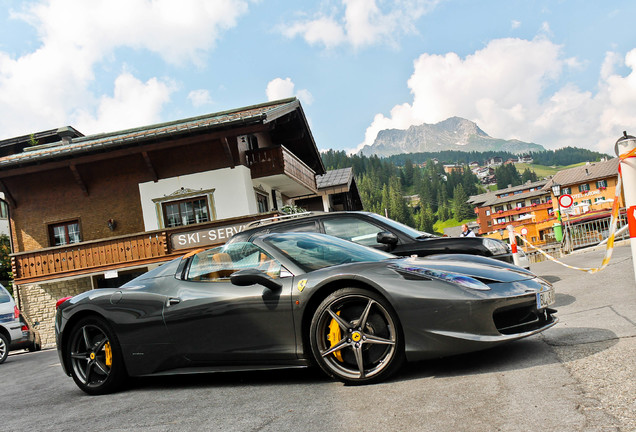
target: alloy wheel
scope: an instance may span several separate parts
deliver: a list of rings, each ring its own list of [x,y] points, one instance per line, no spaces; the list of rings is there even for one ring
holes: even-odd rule
[[[375,381],[387,377],[398,367],[402,360],[402,344],[397,320],[384,300],[379,297],[361,290],[350,289],[340,291],[327,298],[317,310],[312,325],[312,347],[317,362],[328,374],[348,383],[362,383]]]

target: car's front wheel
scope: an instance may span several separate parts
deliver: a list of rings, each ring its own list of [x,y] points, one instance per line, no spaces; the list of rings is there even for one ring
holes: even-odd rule
[[[7,338],[4,334],[0,333],[0,364],[1,364],[5,361],[8,356],[9,348],[9,342]]]
[[[80,389],[89,394],[96,395],[109,393],[117,390],[123,384],[126,374],[120,347],[114,333],[103,319],[95,317],[81,319],[72,329],[66,349],[66,356],[73,379]]]
[[[348,384],[368,384],[386,379],[400,367],[404,359],[404,341],[397,316],[388,302],[380,296],[372,292],[356,288],[346,288],[337,291],[326,298],[315,311],[310,327],[310,339],[313,355],[318,365],[330,376]]]

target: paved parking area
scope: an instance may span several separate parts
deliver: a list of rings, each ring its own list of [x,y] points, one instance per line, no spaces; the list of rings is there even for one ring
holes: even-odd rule
[[[100,397],[86,396],[62,373],[55,350],[12,354],[0,368],[1,395],[0,416],[3,430],[20,431],[49,430],[118,431],[145,429],[149,431],[191,430],[246,431],[328,431],[361,430],[406,431],[635,431],[636,426],[636,286],[629,247],[617,247],[609,267],[601,273],[590,275],[547,262],[534,264],[532,270],[552,281],[556,285],[560,323],[543,334],[487,351],[445,359],[409,364],[390,382],[369,386],[351,387],[327,380],[316,370],[295,370],[147,378],[132,380],[127,391]],[[568,263],[581,266],[600,265],[602,252],[589,252],[564,258]]]

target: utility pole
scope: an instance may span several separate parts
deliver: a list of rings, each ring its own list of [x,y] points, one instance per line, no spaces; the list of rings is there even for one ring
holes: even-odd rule
[[[622,137],[618,139],[615,145],[615,152],[620,159],[619,170],[619,175],[621,175],[625,200],[625,206],[627,210],[630,238],[631,249],[635,275],[636,277],[636,137],[629,135],[624,131]]]

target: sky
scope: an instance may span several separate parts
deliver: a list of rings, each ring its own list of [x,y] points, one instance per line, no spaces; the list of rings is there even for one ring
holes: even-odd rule
[[[69,125],[88,135],[176,120],[296,96],[301,102],[318,148],[351,151],[373,142],[379,130],[437,123],[455,115],[476,122],[489,136],[538,143],[549,149],[576,146],[614,155],[614,144],[624,131],[636,136],[636,33],[633,29],[636,7],[634,0],[392,0],[0,0],[0,140]]]

